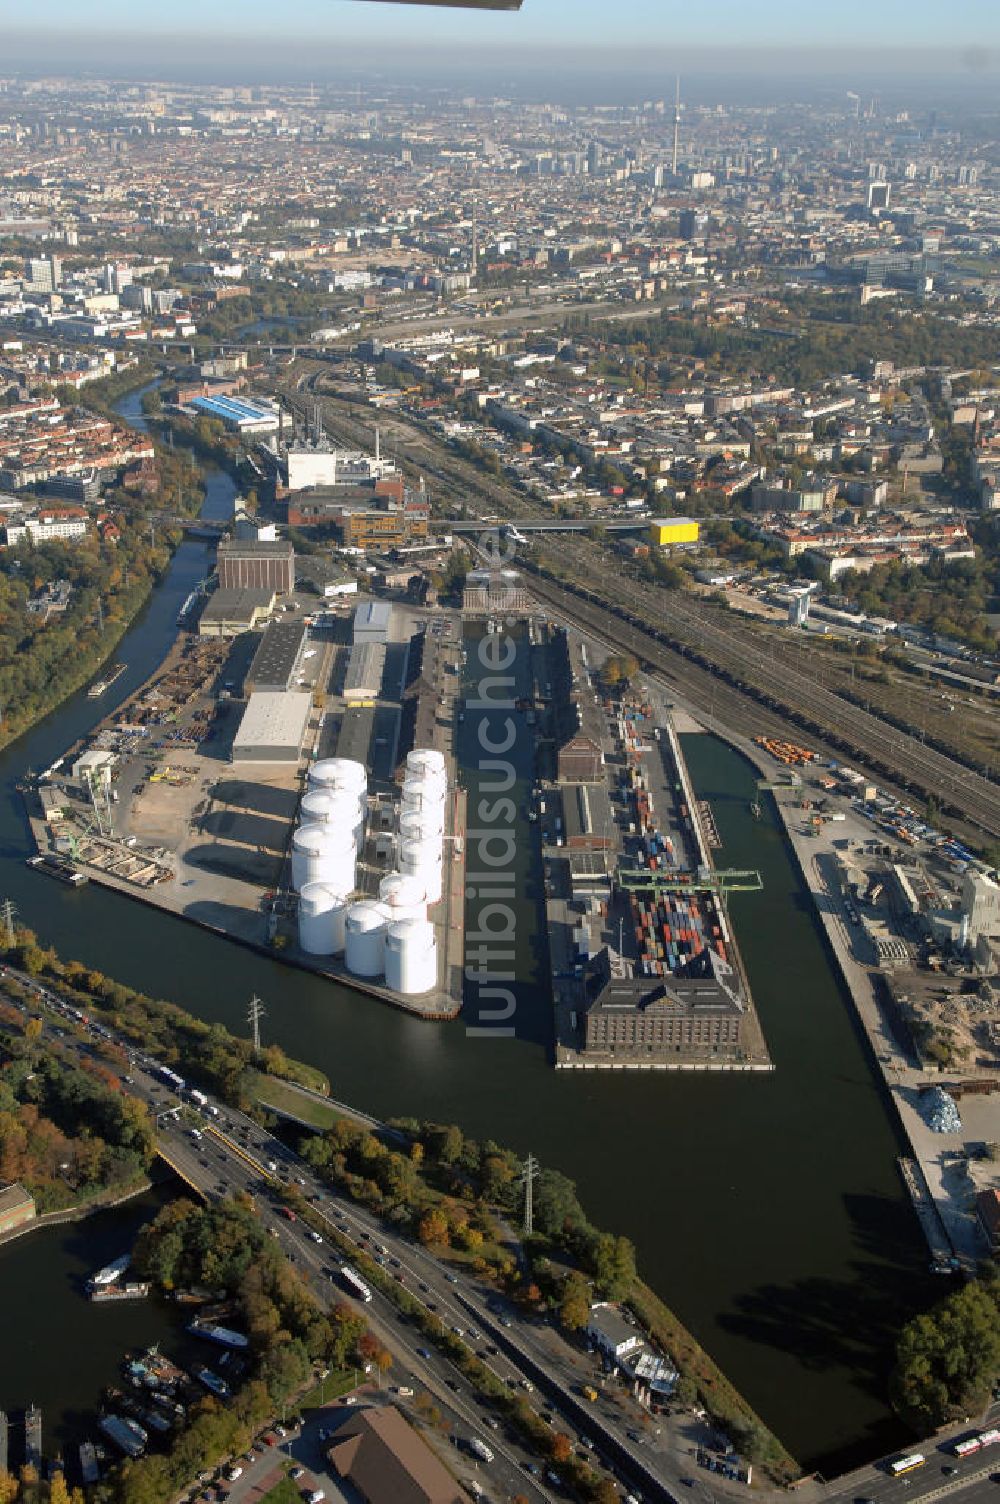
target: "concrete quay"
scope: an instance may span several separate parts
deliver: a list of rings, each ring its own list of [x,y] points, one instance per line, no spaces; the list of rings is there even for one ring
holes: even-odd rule
[[[457,1017],[463,1001],[466,797],[459,785],[454,743],[457,722],[456,675],[445,672],[445,660],[459,652],[450,618],[445,626],[450,642],[435,654],[440,680],[424,721],[422,745],[433,746],[445,756],[451,794],[447,807],[445,881],[441,900],[428,911],[438,939],[438,980],[432,992],[412,996],[395,993],[378,981],[354,976],[337,958],[315,956],[299,949],[288,859],[296,809],[313,759],[346,751],[338,745],[346,710],[334,688],[346,650],[341,642],[317,638],[314,652],[304,660],[313,707],[297,764],[234,765],[228,757],[240,702],[217,692],[222,672],[240,680],[249,664],[246,646],[197,642],[182,634],[150,677],[89,734],[85,742],[118,748],[115,793],[100,821],[66,773],[84,742],[67,751],[48,783],[23,790],[37,853],[67,857],[87,880],[189,922],[268,957],[328,979],[419,1018],[442,1022]],[[375,793],[381,799],[399,797],[391,778],[400,731],[402,693],[410,632],[421,614],[409,611],[398,621],[392,649],[400,681],[398,700],[389,697],[361,710]],[[371,840],[359,868],[359,895],[375,899],[386,869]],[[151,724],[155,729],[123,731],[122,722],[141,723],[152,696],[172,714]],[[186,672],[175,699],[168,703],[165,686]]]
[[[787,791],[772,789],[776,810],[813,902],[831,952],[867,1038],[910,1152],[899,1160],[900,1174],[920,1222],[935,1268],[954,1258],[969,1274],[988,1251],[974,1213],[975,1188],[961,1169],[962,1147],[967,1134],[937,1134],[930,1129],[919,1107],[921,1089],[941,1082],[937,1068],[923,1068],[903,1052],[877,995],[876,982],[882,974],[863,953],[864,941],[857,928],[850,923],[835,876],[835,841],[871,839],[872,828],[848,812],[846,820],[814,831],[803,828],[800,805],[804,789],[789,787]],[[755,743],[685,709],[677,729],[691,732],[708,731],[733,745],[771,784],[784,773]],[[990,1109],[979,1099],[969,1110],[984,1116]]]

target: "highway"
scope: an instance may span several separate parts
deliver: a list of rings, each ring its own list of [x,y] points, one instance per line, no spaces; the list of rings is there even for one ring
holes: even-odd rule
[[[346,1237],[358,1252],[374,1259],[477,1355],[502,1383],[569,1436],[579,1456],[617,1480],[622,1498],[677,1500],[677,1479],[668,1476],[668,1459],[648,1453],[635,1457],[625,1431],[639,1422],[638,1407],[607,1401],[596,1410],[569,1392],[569,1385],[594,1380],[596,1361],[575,1353],[548,1325],[536,1323],[342,1197],[335,1195],[288,1146],[237,1110],[215,1103],[201,1110],[179,1097],[156,1074],[158,1063],[100,1024],[79,1022],[68,1005],[29,976],[8,969],[8,974],[30,989],[42,1004],[43,1036],[83,1057],[94,1056],[94,1038],[119,1045],[128,1052],[129,1070],[123,1084],[155,1113],[160,1153],[180,1177],[207,1201],[242,1193],[253,1196],[258,1215],[321,1298],[354,1304],[400,1363],[405,1388],[413,1378],[452,1416],[451,1430],[459,1445],[477,1435],[493,1449],[497,1461],[490,1466],[490,1497],[510,1497],[519,1492],[533,1500],[558,1498],[564,1490],[545,1481],[547,1462],[530,1451],[454,1365],[374,1286],[371,1304],[352,1299],[338,1272],[344,1256],[325,1239],[315,1239],[301,1220],[291,1222],[281,1213],[289,1189],[303,1196],[326,1227],[328,1238]],[[506,1494],[496,1494],[496,1483],[506,1468]]]
[[[601,1376],[596,1359],[565,1339],[551,1322],[533,1318],[332,1190],[293,1151],[246,1115],[215,1101],[198,1110],[159,1079],[157,1062],[94,1020],[79,1020],[76,1010],[31,977],[8,968],[4,972],[34,993],[45,1039],[83,1057],[100,1058],[94,1047],[104,1040],[127,1051],[129,1068],[123,1084],[156,1115],[159,1146],[164,1159],[206,1201],[242,1193],[252,1196],[261,1220],[322,1300],[354,1304],[395,1358],[394,1387],[426,1388],[446,1415],[457,1449],[455,1466],[473,1466],[466,1444],[473,1435],[485,1440],[496,1456],[493,1465],[476,1465],[491,1498],[559,1499],[566,1491],[546,1476],[546,1460],[533,1455],[490,1404],[476,1393],[456,1365],[374,1286],[369,1304],[350,1297],[338,1271],[345,1259],[339,1248],[342,1239],[376,1263],[467,1345],[504,1385],[524,1398],[544,1421],[569,1436],[577,1455],[617,1481],[620,1497],[711,1504],[747,1494],[744,1487],[706,1472],[654,1428],[626,1390]],[[966,1504],[997,1497],[990,1476],[1000,1481],[1000,1447],[959,1462],[934,1441],[915,1445],[927,1455],[927,1465],[904,1478],[891,1478],[882,1462],[828,1485],[804,1484],[796,1492],[810,1504],[929,1504],[940,1497]],[[291,1191],[304,1198],[326,1232],[322,1235],[282,1212]],[[583,1383],[599,1388],[596,1405],[577,1396]],[[958,1433],[997,1423],[982,1416]]]

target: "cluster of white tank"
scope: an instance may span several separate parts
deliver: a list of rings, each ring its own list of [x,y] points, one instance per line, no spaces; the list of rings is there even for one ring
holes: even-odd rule
[[[408,754],[402,794],[398,869],[381,880],[378,900],[350,901],[356,885],[356,861],[364,840],[368,784],[363,764],[335,757],[315,763],[309,772],[309,787],[300,804],[300,824],[292,838],[292,885],[299,893],[299,941],[303,951],[318,955],[343,955],[347,971],[364,979],[384,976],[386,987],[402,994],[418,994],[434,989],[438,980],[437,948],[434,927],[427,919],[427,908],[441,899],[444,821],[447,784],[445,760],[438,751],[418,749]]]
[[[308,787],[299,808],[300,823],[292,836],[291,859],[291,883],[299,895],[299,939],[302,949],[312,954],[327,955],[342,953],[345,943],[345,919],[356,884],[356,862],[364,840],[367,805],[367,774],[362,763],[342,758],[329,758],[314,763],[309,770]]]
[[[438,903],[442,894],[443,843],[447,789],[446,765],[442,754],[432,749],[414,749],[407,755],[405,776],[402,788],[398,866],[401,874],[419,879],[424,884],[427,904]]]

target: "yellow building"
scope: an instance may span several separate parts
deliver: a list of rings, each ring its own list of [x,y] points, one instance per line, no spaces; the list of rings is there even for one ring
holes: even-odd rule
[[[649,538],[655,545],[664,546],[685,543],[698,543],[700,523],[695,519],[683,517],[665,517],[652,520],[649,525]]]

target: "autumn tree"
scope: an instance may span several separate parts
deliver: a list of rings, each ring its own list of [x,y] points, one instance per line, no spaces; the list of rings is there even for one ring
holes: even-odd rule
[[[572,1271],[563,1282],[559,1306],[559,1319],[562,1326],[568,1331],[580,1330],[586,1327],[590,1314],[591,1304],[591,1293],[589,1284],[583,1276]]]
[[[418,1225],[418,1238],[424,1246],[445,1245],[449,1244],[449,1226],[447,1217],[440,1209],[432,1207],[422,1216]]]
[[[555,1463],[560,1464],[567,1463],[572,1455],[572,1444],[570,1439],[565,1433],[555,1432],[550,1439],[549,1448],[551,1458]]]

